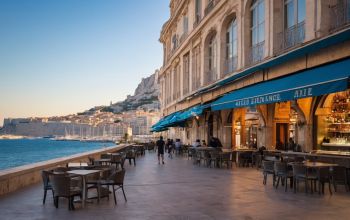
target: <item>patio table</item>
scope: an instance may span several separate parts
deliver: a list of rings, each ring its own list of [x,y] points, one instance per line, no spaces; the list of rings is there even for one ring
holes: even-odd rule
[[[92,174],[101,172],[101,170],[70,170],[72,171],[67,171],[67,173],[72,174],[79,176],[81,176],[83,181],[83,190],[82,201],[82,205],[83,209],[85,207],[85,203],[87,199],[86,197],[87,193],[86,182],[86,178],[87,176]]]
[[[304,164],[303,165],[309,168],[318,168],[331,167],[338,166],[338,164],[329,163],[321,162],[316,162],[306,161],[302,163]]]
[[[97,159],[93,161],[98,162],[102,165],[110,165],[111,163],[111,159]]]
[[[77,162],[72,162],[67,164],[69,165],[66,167],[75,168],[82,168],[90,166],[87,164],[89,163],[83,162],[81,163]]]

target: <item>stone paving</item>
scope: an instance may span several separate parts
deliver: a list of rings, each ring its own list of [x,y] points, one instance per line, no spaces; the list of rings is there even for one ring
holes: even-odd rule
[[[265,187],[262,183],[262,174],[254,168],[239,168],[227,169],[209,168],[192,164],[192,161],[182,157],[176,157],[172,159],[167,158],[165,165],[158,165],[155,153],[147,153],[145,157],[137,158],[137,167],[126,165],[126,173],[125,186],[128,202],[124,202],[122,193],[118,191],[117,198],[118,204],[114,205],[113,197],[102,199],[98,205],[96,201],[88,204],[83,210],[78,203],[75,211],[69,211],[66,199],[60,199],[60,206],[57,210],[53,205],[52,194],[48,194],[46,205],[42,205],[43,190],[41,184],[34,185],[13,193],[0,197],[0,219],[87,219],[139,219],[162,220],[171,219],[175,220],[208,219],[350,219],[350,193],[345,191],[344,187],[339,187],[339,191],[331,196],[326,189],[326,195],[306,194],[301,190],[295,194],[290,190],[286,193],[282,187],[274,189],[270,177]]]

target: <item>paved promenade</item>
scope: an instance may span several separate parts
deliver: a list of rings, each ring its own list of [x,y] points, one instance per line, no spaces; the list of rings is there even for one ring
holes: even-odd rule
[[[46,205],[42,205],[43,190],[41,184],[34,185],[8,195],[0,197],[0,219],[17,219],[82,219],[86,220],[105,219],[135,219],[164,220],[171,219],[175,220],[206,219],[315,219],[344,219],[349,218],[350,192],[346,193],[344,187],[339,187],[338,192],[330,196],[327,190],[325,195],[321,196],[317,194],[307,195],[302,192],[295,194],[291,191],[285,193],[282,187],[276,190],[272,186],[270,177],[266,186],[262,185],[262,173],[253,168],[244,168],[222,169],[193,166],[192,161],[185,158],[166,159],[166,165],[158,165],[155,153],[147,153],[145,157],[137,158],[137,167],[126,165],[126,195],[129,202],[125,203],[121,191],[117,196],[118,205],[114,206],[113,195],[109,200],[103,199],[98,205],[96,201],[83,209],[76,203],[76,211],[68,211],[67,204],[64,199],[60,200],[60,206],[57,210],[53,205],[52,194],[48,194]]]

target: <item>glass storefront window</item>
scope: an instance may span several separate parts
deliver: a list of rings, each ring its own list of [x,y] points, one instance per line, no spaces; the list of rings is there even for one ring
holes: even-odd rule
[[[322,150],[350,151],[350,91],[346,91],[342,92],[330,94],[326,97],[322,108],[318,109],[318,125],[317,138],[319,144],[320,142],[319,148]]]

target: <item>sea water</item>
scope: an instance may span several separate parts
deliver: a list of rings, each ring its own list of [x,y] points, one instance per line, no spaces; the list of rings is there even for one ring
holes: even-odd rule
[[[48,160],[67,156],[93,150],[101,149],[106,147],[110,147],[115,145],[114,143],[106,142],[91,142],[69,141],[59,141],[48,139],[43,138],[41,139],[28,139],[4,140],[0,140],[0,170],[19,166]]]

